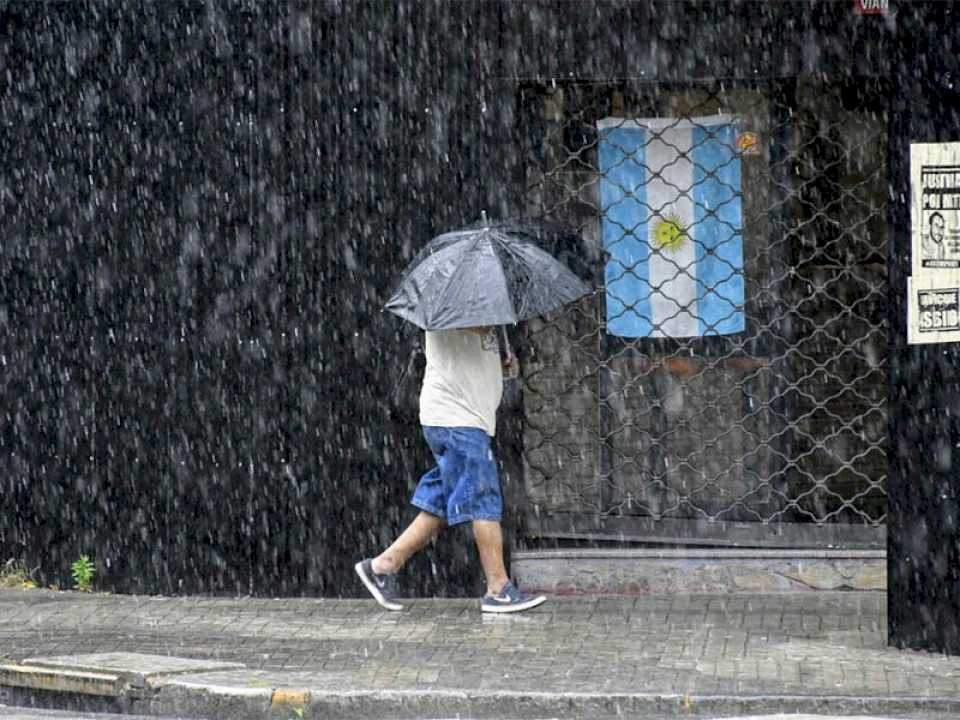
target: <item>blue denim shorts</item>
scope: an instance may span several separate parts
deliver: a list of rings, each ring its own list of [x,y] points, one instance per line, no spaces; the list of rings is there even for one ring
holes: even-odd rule
[[[422,476],[411,500],[413,505],[431,514],[444,519],[449,526],[474,520],[501,520],[503,506],[499,479],[489,436],[479,428],[422,426],[424,435],[438,465]]]

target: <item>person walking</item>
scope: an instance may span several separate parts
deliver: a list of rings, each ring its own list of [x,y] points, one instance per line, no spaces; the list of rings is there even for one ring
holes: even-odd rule
[[[481,612],[508,613],[528,610],[546,602],[546,596],[523,593],[509,577],[504,564],[501,525],[503,506],[501,489],[491,442],[496,430],[496,412],[502,396],[504,376],[516,377],[518,361],[511,351],[502,362],[496,331],[490,326],[426,332],[425,348],[426,366],[420,397],[420,420],[424,436],[437,465],[422,476],[410,502],[421,511],[401,535],[379,555],[358,562],[354,569],[365,587],[382,607],[399,612],[404,607],[398,596],[397,574],[407,561],[447,527],[470,522],[488,589],[481,601]]]

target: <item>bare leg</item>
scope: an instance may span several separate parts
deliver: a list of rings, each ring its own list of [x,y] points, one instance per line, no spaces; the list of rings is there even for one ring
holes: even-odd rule
[[[499,521],[476,520],[472,523],[474,535],[483,569],[486,576],[487,592],[494,595],[498,594],[509,580],[504,564],[501,527]]]
[[[421,549],[446,526],[445,521],[440,517],[421,511],[417,516],[398,538],[382,553],[372,560],[373,571],[380,574],[397,572],[408,561],[411,556]]]

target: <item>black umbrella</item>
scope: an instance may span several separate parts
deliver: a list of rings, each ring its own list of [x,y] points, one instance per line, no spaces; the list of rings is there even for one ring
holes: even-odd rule
[[[541,247],[569,246],[572,234],[560,226],[532,221],[512,220],[489,222],[484,220],[474,225],[437,236],[417,255],[401,276],[398,288],[384,308],[426,330],[441,330],[481,326],[512,324],[542,315],[591,292],[590,288],[565,266]]]

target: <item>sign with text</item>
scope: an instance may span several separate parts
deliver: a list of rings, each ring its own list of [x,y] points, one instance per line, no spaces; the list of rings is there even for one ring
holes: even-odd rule
[[[960,283],[956,283],[955,276],[950,272],[946,277],[934,278],[932,283],[928,282],[917,283],[916,278],[908,278],[908,344],[918,344],[952,342],[960,341]]]
[[[889,0],[853,0],[854,12],[859,15],[869,15],[876,14],[885,15],[889,14],[890,8],[890,4]]]
[[[950,271],[960,279],[960,143],[924,143],[911,145],[911,209],[912,267],[914,279],[921,280],[930,275]]]

